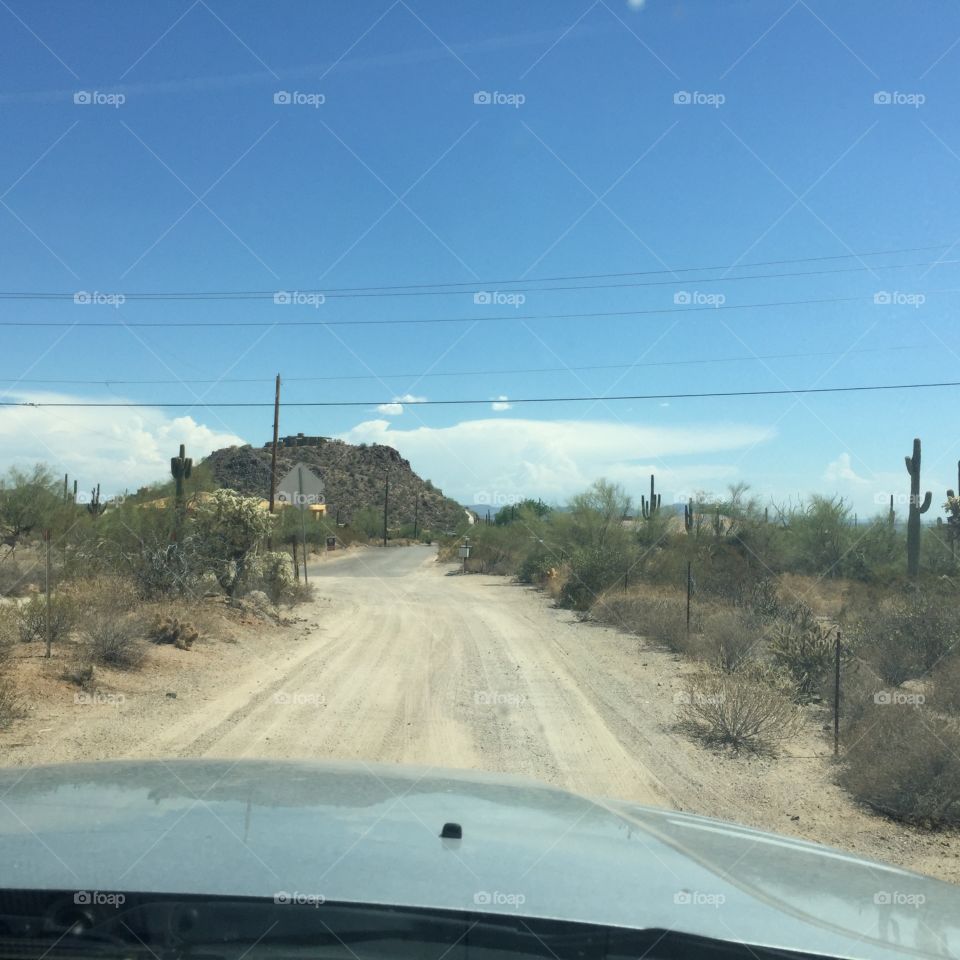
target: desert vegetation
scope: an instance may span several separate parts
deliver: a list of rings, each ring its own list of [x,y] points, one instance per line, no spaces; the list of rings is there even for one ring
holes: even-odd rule
[[[834,707],[840,724],[836,779],[858,801],[883,815],[931,827],[960,826],[960,610],[957,603],[956,541],[960,532],[960,506],[953,491],[946,492],[946,522],[920,524],[933,499],[920,493],[920,444],[906,459],[910,497],[905,517],[896,517],[892,504],[873,518],[857,518],[841,499],[815,495],[799,503],[763,504],[742,484],[719,496],[701,495],[684,504],[682,513],[663,506],[653,480],[636,505],[623,488],[600,480],[563,509],[550,510],[533,500],[503,508],[493,522],[464,528],[442,545],[442,555],[454,560],[457,547],[469,538],[468,570],[510,575],[541,588],[580,617],[610,624],[682,656],[694,669],[677,701],[677,727],[712,747],[735,751],[776,751],[804,733],[821,738],[823,754],[833,753]],[[835,693],[839,658],[839,701]]]

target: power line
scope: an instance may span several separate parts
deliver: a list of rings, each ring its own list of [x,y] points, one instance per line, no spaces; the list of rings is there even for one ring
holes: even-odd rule
[[[336,326],[449,324],[491,322],[512,322],[524,320],[576,319],[720,312],[796,306],[817,305],[875,301],[872,296],[817,298],[731,305],[679,306],[653,309],[552,314],[508,314],[473,317],[446,317],[357,320],[317,320],[295,321],[270,320],[236,321],[145,321],[134,323],[119,321],[97,321],[81,323],[77,321],[46,321],[0,320],[0,327],[7,326],[49,328],[74,328],[78,329],[107,327],[116,329],[175,328],[212,328],[313,327]],[[956,289],[926,290],[924,295],[960,292]]]
[[[462,290],[419,290],[372,288],[365,292],[339,292],[316,288],[292,290],[252,291],[122,293],[123,302],[199,301],[204,302],[227,301],[275,301],[282,296],[313,297],[325,300],[343,299],[464,295]],[[949,265],[960,263],[957,259],[868,266],[846,267],[822,270],[697,278],[565,286],[527,287],[506,291],[513,294],[526,294],[560,292],[573,292],[666,286],[674,286],[681,283],[709,284],[714,283],[733,283],[756,280],[792,279],[806,277]],[[76,300],[77,292],[9,292],[0,292],[0,300],[38,300],[72,302]],[[483,292],[481,282],[470,285],[475,292]],[[500,281],[500,285],[525,282],[521,281]],[[465,286],[465,284],[449,284],[446,286]],[[487,287],[498,283],[487,281]]]
[[[954,244],[941,244],[811,257],[704,266],[692,266],[628,272],[570,275],[522,279],[506,279],[331,288],[324,290],[309,288],[297,288],[297,292],[307,294],[322,294],[327,297],[427,295],[433,290],[439,295],[454,294],[456,290],[438,290],[445,287],[475,289],[483,287],[606,279],[726,270],[738,270],[761,267],[820,262],[927,251],[948,248]],[[162,300],[273,299],[278,290],[265,291],[184,291],[124,293],[125,300]],[[771,279],[832,273],[871,271],[875,269],[899,269],[917,266],[933,266],[958,263],[958,260],[937,260],[930,262],[852,267],[835,270],[705,279],[697,282],[713,282],[720,280]],[[0,291],[0,299],[26,299],[73,300],[77,292]],[[590,286],[545,289],[573,290],[598,288]],[[655,284],[624,284],[628,286],[659,285]],[[667,285],[681,281],[660,281]],[[599,288],[613,287],[618,285],[601,285]]]
[[[598,402],[680,399],[721,398],[823,394],[924,389],[960,386],[960,381],[941,382],[779,389],[631,395],[544,397],[509,399],[510,405],[523,404],[577,402]],[[273,408],[273,402],[146,402],[58,402],[0,401],[0,406],[24,408],[133,408],[147,406],[159,408]],[[443,406],[488,404],[495,402],[495,398],[471,399],[409,401],[385,400],[347,401],[300,401],[286,402],[283,407],[354,407],[409,403],[413,406]]]
[[[928,345],[885,346],[837,351],[822,351],[706,358],[545,367],[457,371],[393,373],[311,377],[284,377],[284,383],[305,383],[476,376],[501,376],[519,374],[553,373],[695,365],[706,365],[737,362],[831,357],[910,350],[929,350],[935,347]],[[27,384],[105,386],[200,384],[239,384],[272,383],[275,378],[213,378],[147,379],[72,379],[0,377],[0,383]]]

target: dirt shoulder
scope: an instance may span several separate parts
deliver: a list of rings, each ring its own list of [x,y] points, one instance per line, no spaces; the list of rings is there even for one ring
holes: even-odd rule
[[[538,592],[491,576],[457,576],[456,566],[436,563],[431,549],[414,547],[407,550],[371,551],[346,563],[334,562],[312,581],[318,594],[288,626],[237,624],[230,637],[200,642],[191,652],[155,646],[143,671],[128,674],[101,671],[97,687],[102,697],[78,702],[76,688],[56,677],[56,667],[38,656],[21,657],[15,669],[31,715],[0,735],[0,763],[14,765],[113,758],[230,757],[348,759],[481,769],[529,776],[583,793],[696,812],[825,843],[960,883],[960,837],[955,833],[934,834],[899,826],[859,808],[833,782],[834,770],[827,733],[811,722],[804,738],[779,757],[735,757],[707,750],[677,731],[675,697],[691,664],[608,627],[580,622]]]

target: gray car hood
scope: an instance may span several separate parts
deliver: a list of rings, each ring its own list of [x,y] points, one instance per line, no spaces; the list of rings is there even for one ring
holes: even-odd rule
[[[656,928],[843,957],[943,956],[960,955],[960,888],[828,848],[697,816],[585,798],[530,781],[479,773],[363,764],[180,760],[83,764],[0,770],[0,885],[6,888],[226,895],[389,904],[560,919],[634,928]],[[440,838],[444,823],[460,824],[463,839]]]

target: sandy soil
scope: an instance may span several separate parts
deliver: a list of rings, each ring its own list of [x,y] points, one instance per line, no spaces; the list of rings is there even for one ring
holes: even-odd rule
[[[675,696],[690,665],[673,655],[605,627],[577,622],[570,612],[554,609],[544,595],[494,576],[459,576],[455,565],[437,564],[432,547],[349,551],[310,568],[318,599],[299,608],[292,626],[241,629],[231,642],[204,642],[189,652],[155,647],[145,670],[131,674],[101,671],[97,694],[84,700],[39,657],[19,664],[21,688],[28,690],[30,717],[0,735],[0,762],[9,765],[112,758],[235,757],[350,759],[481,769],[527,775],[583,793],[706,814],[817,841],[960,883],[960,837],[955,833],[932,834],[897,825],[858,808],[835,784],[827,734],[813,720],[804,738],[779,757],[735,757],[706,750],[677,731]]]

